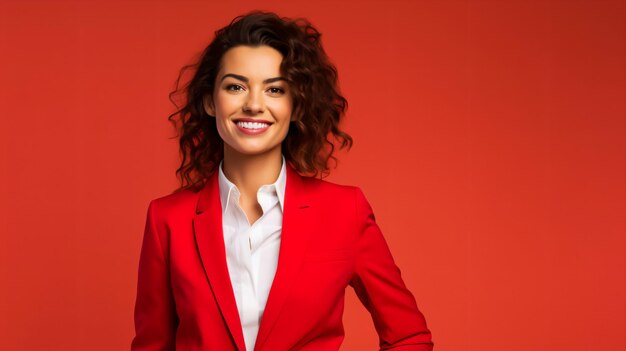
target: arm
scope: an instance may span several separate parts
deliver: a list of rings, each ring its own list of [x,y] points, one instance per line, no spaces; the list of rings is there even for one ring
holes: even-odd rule
[[[139,264],[137,292],[134,315],[136,334],[131,343],[131,351],[163,351],[175,349],[175,334],[178,321],[175,309],[174,301],[170,285],[168,263],[161,242],[155,218],[154,201],[151,201],[148,210]]]
[[[399,268],[395,264],[387,244],[380,229],[376,223],[373,212],[361,189],[357,187],[355,191],[356,211],[356,223],[359,234],[358,249],[355,266],[355,274],[350,283],[353,287],[358,297],[371,314],[380,342],[380,350],[396,349],[405,351],[429,351],[433,349],[430,332],[427,326],[423,315],[418,309],[414,298],[403,282]]]

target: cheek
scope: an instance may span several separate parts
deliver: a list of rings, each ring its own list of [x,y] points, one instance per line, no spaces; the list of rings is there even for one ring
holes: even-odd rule
[[[216,113],[219,117],[223,117],[231,113],[232,113],[233,109],[237,108],[238,104],[238,97],[230,95],[222,94],[218,94],[216,98]]]
[[[227,140],[230,126],[228,125],[229,121],[228,116],[232,114],[233,103],[232,98],[219,94],[215,98],[215,113],[216,125],[218,133],[223,140]]]
[[[290,100],[285,99],[285,100],[278,101],[274,104],[273,109],[274,113],[275,113],[277,118],[289,120],[292,113],[292,104]]]

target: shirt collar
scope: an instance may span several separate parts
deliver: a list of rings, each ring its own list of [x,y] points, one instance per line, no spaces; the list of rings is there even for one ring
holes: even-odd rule
[[[223,214],[228,205],[231,197],[234,192],[238,192],[236,185],[229,180],[228,180],[223,171],[223,159],[218,166],[219,173],[218,178],[220,197],[222,208],[222,212]],[[278,178],[274,183],[261,186],[257,192],[260,191],[266,187],[271,187],[275,188],[282,212],[284,209],[284,200],[286,181],[286,161],[284,155],[281,155],[282,159],[282,166]]]

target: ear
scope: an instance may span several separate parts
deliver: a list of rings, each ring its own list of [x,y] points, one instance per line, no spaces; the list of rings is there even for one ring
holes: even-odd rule
[[[203,101],[203,106],[206,113],[210,116],[215,117],[215,110],[212,98],[209,94],[208,94],[204,96]]]

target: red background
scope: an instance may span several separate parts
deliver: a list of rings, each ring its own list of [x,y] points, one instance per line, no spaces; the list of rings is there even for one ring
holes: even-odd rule
[[[341,87],[350,104],[344,127],[356,139],[353,151],[339,153],[340,165],[328,180],[361,186],[370,201],[397,262],[433,333],[436,350],[474,351],[557,350],[626,350],[626,143],[626,1],[288,1],[263,3],[260,9],[276,11],[283,16],[309,18],[323,34],[323,42],[340,73]],[[125,350],[134,334],[132,316],[140,245],[148,201],[171,192],[176,185],[177,144],[166,116],[174,110],[167,97],[181,65],[188,63],[211,41],[213,31],[261,3],[245,1],[2,1],[0,8],[0,116],[0,213],[0,350]],[[367,312],[348,288],[344,350],[375,350],[378,342]]]

